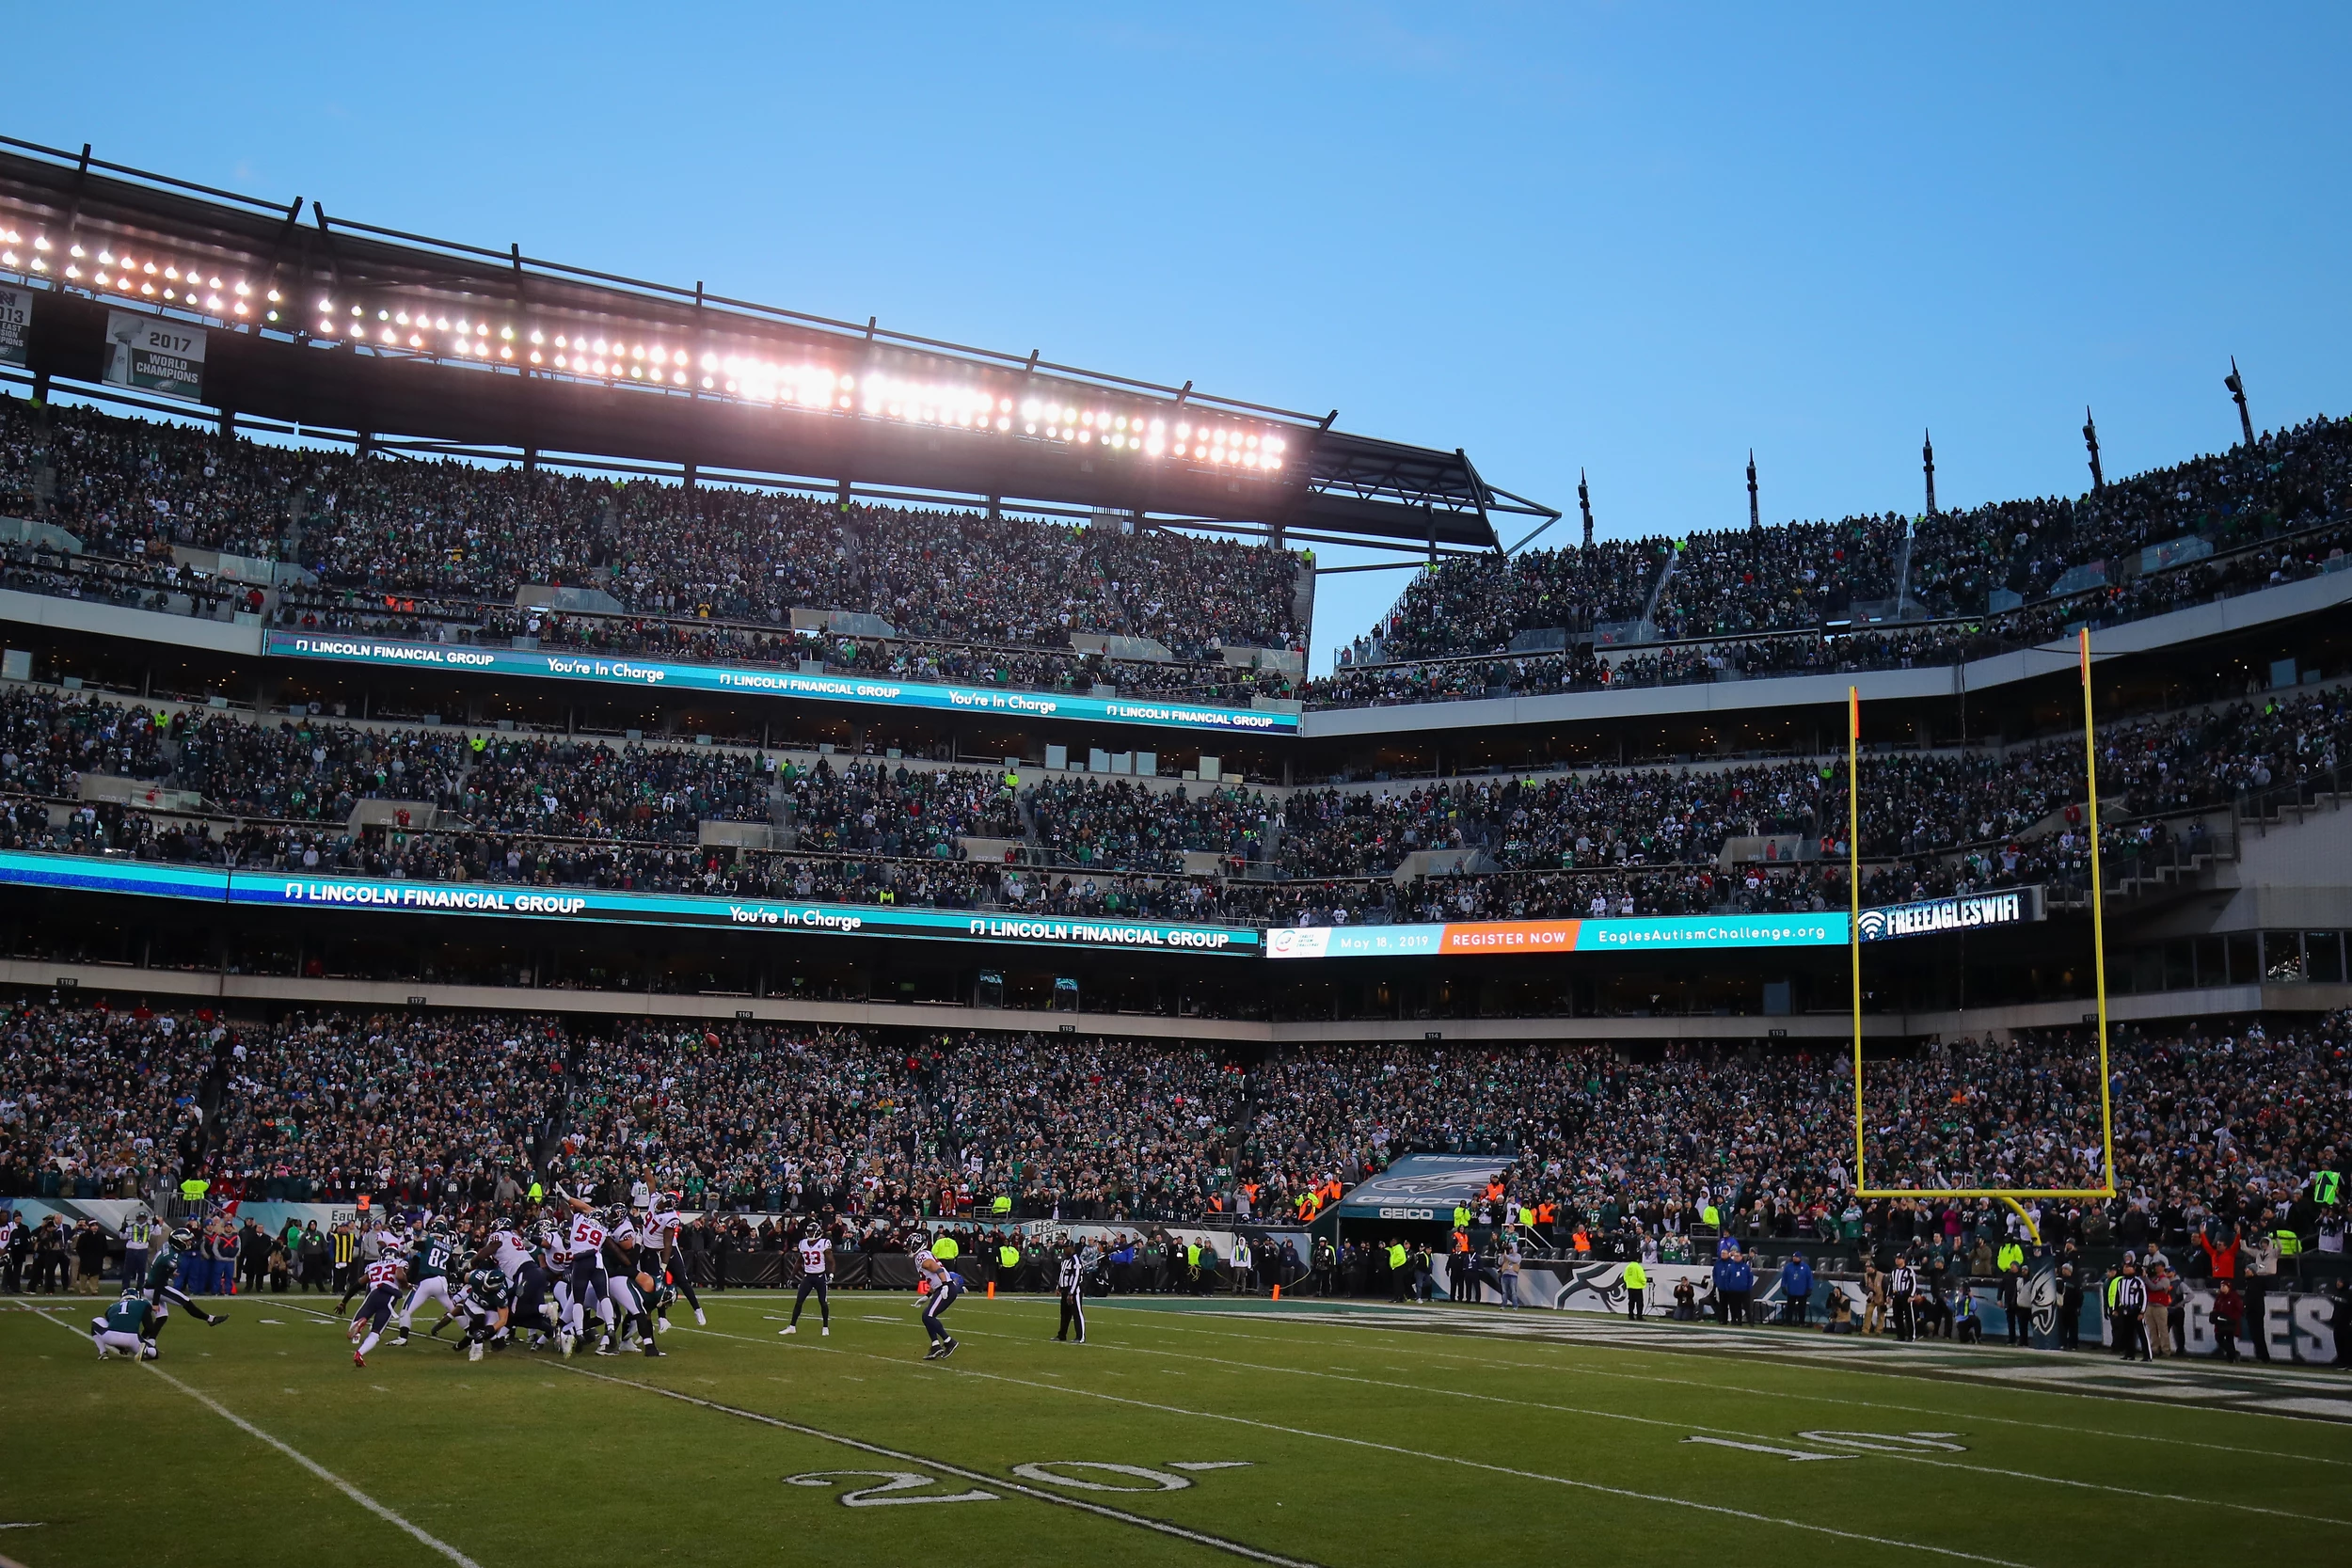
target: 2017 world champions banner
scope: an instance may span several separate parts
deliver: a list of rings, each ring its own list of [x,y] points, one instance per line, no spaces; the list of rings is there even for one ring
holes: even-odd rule
[[[270,631],[263,634],[262,653],[266,657],[316,659],[352,665],[579,681],[647,689],[673,689],[774,696],[993,717],[1105,721],[1244,735],[1297,736],[1300,722],[1298,714],[1152,700],[898,681],[875,677],[804,673],[785,669],[694,664],[596,653],[530,650],[407,641],[368,636]]]
[[[1534,954],[1837,947],[1850,942],[1849,915],[1843,911],[1807,913],[1411,924],[1357,927],[1279,927],[1267,931],[1267,957],[1279,959],[1435,956],[1523,956]],[[1860,935],[1865,942],[2019,924],[2044,919],[2042,888],[2037,886],[1866,909],[1861,913]]]
[[[1256,929],[1188,924],[886,906],[849,905],[569,888],[448,883],[180,866],[9,851],[0,853],[0,884],[192,899],[242,906],[599,924],[627,924],[1009,943],[1030,946],[1252,957],[1263,949]]]

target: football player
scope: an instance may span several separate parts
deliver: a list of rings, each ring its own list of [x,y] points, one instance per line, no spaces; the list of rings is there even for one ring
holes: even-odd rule
[[[365,1266],[363,1284],[367,1292],[360,1308],[354,1318],[347,1336],[356,1342],[353,1359],[355,1368],[365,1368],[367,1354],[378,1342],[401,1295],[407,1277],[407,1263],[398,1251],[389,1253]]]
[[[832,1243],[813,1220],[804,1224],[797,1247],[801,1273],[790,1322],[780,1335],[794,1335],[803,1306],[812,1289],[816,1293],[820,1307],[820,1336],[830,1337],[830,1315],[828,1287],[832,1250]]]
[[[914,1254],[919,1284],[927,1288],[921,1317],[931,1344],[924,1359],[944,1358],[953,1354],[959,1342],[946,1331],[939,1318],[964,1291],[963,1276],[948,1268],[935,1254],[932,1246],[924,1246]]]
[[[133,1359],[156,1360],[161,1354],[147,1331],[154,1321],[155,1306],[135,1286],[91,1323],[91,1336],[101,1361],[116,1352]]]
[[[214,1327],[227,1321],[226,1314],[215,1315],[199,1307],[194,1300],[172,1284],[181,1255],[193,1250],[199,1243],[194,1229],[182,1225],[171,1231],[164,1245],[155,1251],[148,1265],[144,1294],[151,1309],[142,1337],[151,1347],[157,1340],[169,1317],[169,1303],[177,1302]]]

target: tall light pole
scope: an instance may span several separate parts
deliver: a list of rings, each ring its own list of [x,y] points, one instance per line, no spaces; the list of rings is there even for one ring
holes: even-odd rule
[[[2104,489],[2104,481],[2098,439],[2091,409],[2086,405],[2086,422],[2082,430],[2089,456],[2089,465],[2093,482],[2094,492]]]
[[[1760,528],[1757,478],[1754,455],[1752,448],[1746,465],[1746,477],[1751,526],[1752,530]]]
[[[2223,383],[2231,393],[2240,420],[2244,442],[2249,447],[2254,444],[2255,438],[2241,374],[2232,356],[2230,372]]]
[[[1931,432],[1923,432],[1923,442],[1922,454],[1925,487],[1926,515],[1931,518],[1938,513],[1935,494],[1934,465]]]

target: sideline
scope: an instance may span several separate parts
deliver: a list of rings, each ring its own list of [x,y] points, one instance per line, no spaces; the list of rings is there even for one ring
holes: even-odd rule
[[[137,1365],[193,1399],[251,1436],[270,1446],[374,1514],[463,1568],[482,1568],[478,1563],[459,1550],[429,1533],[293,1448],[243,1418],[208,1395],[171,1375],[153,1363],[141,1360]],[[79,1339],[88,1337],[44,1310],[37,1314]]]
[[[1573,1478],[1523,1470],[1448,1454],[1414,1449],[1373,1440],[1294,1427],[1224,1413],[1161,1404],[1083,1388],[1032,1381],[1007,1375],[847,1350],[820,1344],[797,1347],[799,1351],[843,1355],[880,1362],[912,1370],[930,1367],[946,1375],[989,1380],[1070,1396],[1083,1397],[1166,1414],[1215,1420],[1289,1435],[1314,1439],[1577,1489],[1629,1500],[1667,1505],[1766,1525],[1773,1525],[1881,1547],[1920,1552],[2002,1568],[2031,1568],[2027,1564],[1931,1544],[1883,1537],[1665,1494],[1643,1492]],[[691,1326],[685,1332],[780,1350],[794,1349],[764,1339]]]
[[[881,1446],[665,1387],[564,1364],[561,1369],[603,1383],[633,1388],[909,1465],[919,1465],[1052,1504],[1080,1510],[1281,1568],[1321,1568],[1316,1564],[1267,1552],[1244,1544],[1104,1505],[1041,1489],[982,1472]],[[717,1336],[758,1343],[738,1336]]]

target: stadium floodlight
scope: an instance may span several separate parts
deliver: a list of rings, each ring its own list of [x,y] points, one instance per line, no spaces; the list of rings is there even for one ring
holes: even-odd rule
[[[1855,1196],[1859,1198],[1984,1198],[2002,1202],[2015,1213],[2037,1243],[2040,1229],[2025,1206],[2026,1199],[2112,1199],[2119,1193],[2115,1155],[2105,960],[2103,885],[2099,842],[2097,765],[2090,629],[2078,633],[2079,671],[2082,689],[2093,944],[2093,966],[2103,1185],[2092,1188],[2026,1188],[2009,1187],[1873,1188],[1867,1180],[1862,1019],[1858,752],[1860,707],[1858,686],[1849,688],[1849,816],[1850,944],[1854,1112]]]

